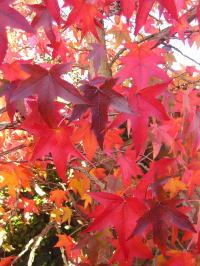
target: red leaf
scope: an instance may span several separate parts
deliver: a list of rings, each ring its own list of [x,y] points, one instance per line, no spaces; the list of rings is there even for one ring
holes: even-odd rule
[[[130,1],[124,0],[120,0],[121,5],[120,7],[122,15],[126,16],[127,19],[130,19],[132,15],[134,10],[135,10],[136,2],[136,0],[128,0]]]
[[[117,261],[118,262],[120,266],[132,266],[134,258],[146,259],[150,259],[152,258],[152,254],[149,248],[143,242],[141,237],[134,237],[134,238],[129,240],[125,242],[127,253],[127,257],[123,252],[123,250],[118,241],[113,241],[114,246],[116,249],[114,254],[110,261],[112,264]]]
[[[38,4],[32,5],[28,5],[29,8],[36,13],[36,14],[33,19],[31,24],[34,29],[36,30],[40,28],[41,27],[43,27],[46,34],[46,35],[51,42],[51,43],[55,43],[56,41],[56,37],[53,30],[53,22],[55,22],[56,21],[58,25],[60,24],[61,20],[59,12],[59,8],[57,0],[56,1],[46,0],[45,1],[46,5]]]
[[[66,182],[66,167],[67,163],[71,156],[75,156],[77,158],[81,158],[80,154],[75,148],[72,143],[70,137],[71,139],[73,129],[71,127],[64,125],[57,127],[50,127],[45,123],[40,115],[37,111],[33,111],[26,119],[22,124],[21,127],[36,137],[36,140],[31,160],[35,162],[35,160],[51,153],[53,160],[59,175]]]
[[[156,0],[139,0],[139,6],[136,18],[136,22],[135,35],[137,35],[139,31],[144,25],[151,10]],[[178,18],[177,10],[175,2],[175,0],[171,0],[170,2],[167,0],[158,0],[158,1],[163,8],[167,9],[167,11],[171,14],[172,18],[177,20]]]
[[[101,64],[102,60],[107,60],[106,54],[105,45],[97,43],[93,43],[89,45],[93,48],[92,49],[89,54],[88,56],[88,60],[89,59],[93,61],[93,65],[94,67],[95,73],[98,73],[99,68]]]
[[[14,28],[21,29],[27,32],[32,32],[33,30],[32,28],[24,17],[17,11],[9,6],[10,2],[13,2],[11,1],[1,1],[0,4],[0,18],[1,16],[0,25],[0,43],[1,41],[0,50],[0,64],[1,64],[6,54],[7,49],[8,47],[8,43],[6,31],[6,27],[9,27],[7,26]]]
[[[126,43],[126,47],[131,51],[128,54],[120,59],[122,63],[122,68],[116,76],[119,78],[119,81],[122,81],[128,78],[132,77],[135,85],[140,89],[141,89],[149,85],[150,78],[156,77],[164,81],[168,81],[168,77],[165,71],[158,66],[158,64],[165,64],[165,60],[163,56],[164,50],[157,48],[152,48],[157,44],[153,41],[139,45],[137,43],[127,44]]]
[[[149,117],[153,117],[159,120],[167,120],[169,119],[166,113],[165,109],[162,104],[157,98],[161,94],[167,89],[168,83],[159,84],[139,90],[132,88],[129,95],[129,104],[132,110],[132,114],[127,114],[123,113],[119,115],[116,119],[111,125],[111,127],[121,125],[125,120],[130,120],[132,129],[133,139],[135,145],[136,153],[137,155],[144,150],[145,146],[145,142],[147,141],[147,137]]]
[[[99,230],[103,230],[104,228],[113,227],[115,228],[119,237],[120,244],[126,257],[127,249],[125,245],[126,240],[132,230],[132,228],[136,225],[136,221],[141,214],[145,212],[145,206],[139,201],[135,198],[131,197],[124,198],[117,195],[105,192],[92,192],[94,193],[89,193],[96,201],[100,202],[103,207],[101,205],[101,211],[97,213],[97,216],[92,224],[85,230],[88,231]]]
[[[59,76],[70,69],[70,64],[61,64],[55,65],[49,70],[47,70],[38,65],[23,64],[22,69],[27,72],[31,76],[29,78],[20,82],[18,86],[13,92],[11,99],[13,101],[28,97],[29,96],[38,95],[38,104],[39,110],[44,119],[47,123],[51,124],[51,120],[54,112],[55,111],[54,106],[54,100],[60,97],[68,101],[72,101],[74,103],[80,103],[82,104],[86,102],[73,85],[66,81],[60,78]]]
[[[125,154],[120,156],[117,162],[120,166],[123,177],[123,182],[130,185],[131,181],[131,177],[137,177],[137,175],[141,175],[142,173],[141,169],[139,167],[136,162],[136,160],[135,151],[129,150],[127,150]]]
[[[114,108],[120,111],[131,113],[131,111],[125,98],[120,94],[112,89],[116,82],[116,79],[97,78],[82,86],[80,89],[84,91],[84,95],[88,100],[90,105],[79,105],[74,108],[73,113],[70,120],[78,119],[89,107],[91,109],[92,115],[92,128],[97,138],[97,140],[101,148],[103,148],[103,144],[106,126],[108,121],[108,111],[109,105],[113,105]]]
[[[97,27],[101,28],[102,26],[99,20],[103,18],[103,16],[99,10],[99,5],[101,5],[100,1],[96,0],[92,1],[78,0],[65,0],[66,6],[71,6],[72,8],[71,12],[70,13],[64,26],[64,27],[68,27],[72,25],[76,24],[79,29],[81,29],[82,35],[83,38],[88,32],[90,32],[98,39],[99,39],[97,31]]]
[[[160,202],[153,202],[152,201],[150,210],[143,215],[138,221],[136,226],[133,232],[129,238],[133,237],[134,236],[142,234],[149,224],[152,224],[153,230],[153,237],[154,241],[158,246],[161,250],[165,250],[166,242],[167,242],[168,234],[166,233],[166,229],[170,227],[168,226],[174,225],[183,230],[194,232],[196,232],[192,224],[189,220],[188,217],[179,211],[178,211],[176,206],[179,202],[173,199],[174,200],[168,200]]]
[[[15,258],[15,256],[11,256],[4,258],[0,260],[0,266],[10,266],[12,262]]]
[[[60,8],[59,7],[58,0],[53,0],[55,1],[49,0],[44,0],[44,2],[46,6],[49,11],[49,12],[54,19],[57,22],[58,26],[61,22]]]

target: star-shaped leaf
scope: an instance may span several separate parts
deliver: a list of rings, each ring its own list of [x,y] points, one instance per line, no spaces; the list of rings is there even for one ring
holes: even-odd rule
[[[116,110],[123,112],[131,113],[131,111],[127,101],[121,94],[112,89],[116,83],[116,79],[95,78],[90,82],[87,83],[80,88],[84,93],[85,98],[87,98],[89,103],[88,105],[78,105],[74,108],[73,113],[70,120],[78,119],[89,107],[92,113],[92,128],[97,138],[97,140],[101,148],[103,148],[103,144],[106,126],[108,121],[108,109],[111,104]]]
[[[51,120],[54,112],[54,101],[59,97],[71,102],[76,103],[82,104],[86,102],[73,85],[66,81],[60,78],[61,75],[70,69],[70,64],[59,64],[53,66],[48,70],[38,65],[23,64],[22,69],[27,72],[31,76],[27,79],[22,81],[21,80],[18,86],[13,92],[11,99],[11,101],[16,101],[25,98],[29,96],[38,95],[38,104],[39,110],[41,114],[47,123],[51,124]]]
[[[144,150],[145,144],[147,140],[149,117],[153,117],[159,120],[167,120],[169,119],[167,115],[164,107],[161,102],[157,99],[159,95],[163,93],[167,89],[168,83],[163,84],[159,84],[139,90],[136,88],[132,88],[129,94],[129,104],[132,110],[132,114],[125,113],[121,113],[111,125],[111,127],[118,126],[124,122],[124,121],[129,120],[131,123],[133,138],[133,142],[134,142],[137,155]]]
[[[51,127],[47,124],[45,122],[40,115],[40,113],[35,110],[26,117],[25,121],[21,124],[21,128],[26,130],[35,136],[35,144],[32,155],[31,160],[34,161],[37,159],[42,158],[46,155],[51,154],[58,173],[63,180],[66,181],[66,175],[67,163],[71,156],[75,156],[77,158],[81,158],[80,154],[73,145],[71,140],[71,136],[73,131],[72,127],[67,126],[62,124],[58,127]],[[60,122],[62,119],[60,117]],[[56,123],[54,121],[54,126]],[[58,121],[57,125],[59,125]]]
[[[136,19],[136,23],[135,34],[138,34],[139,31],[144,25],[151,10],[155,2],[159,2],[160,6],[164,8],[171,14],[172,18],[177,20],[178,18],[177,10],[175,0],[167,1],[169,0],[157,0],[159,1],[153,0],[139,0],[139,7],[137,13]]]
[[[166,229],[170,227],[168,226],[174,225],[183,230],[194,232],[196,232],[192,224],[189,220],[188,217],[177,209],[176,205],[180,203],[181,202],[176,200],[172,199],[168,200],[156,202],[151,202],[151,207],[137,222],[137,224],[133,231],[131,235],[131,237],[142,234],[149,224],[152,224],[153,230],[153,239],[155,243],[156,244],[163,250],[165,250],[168,234],[166,233]]]
[[[6,54],[7,49],[8,47],[8,43],[6,31],[6,27],[10,27],[14,28],[21,29],[27,32],[33,32],[33,30],[23,15],[21,15],[18,11],[8,5],[14,1],[10,1],[4,0],[5,1],[0,1],[0,18],[1,16],[0,23],[0,43],[1,41],[0,50],[0,64],[1,64]]]
[[[164,81],[168,81],[168,77],[165,71],[158,66],[160,64],[165,64],[165,60],[163,56],[165,51],[159,48],[152,48],[157,44],[153,41],[151,41],[140,45],[136,43],[126,44],[126,46],[129,50],[128,54],[121,58],[122,68],[117,74],[116,77],[121,81],[131,77],[133,78],[134,85],[141,89],[149,85],[149,82],[152,77],[158,78]]]

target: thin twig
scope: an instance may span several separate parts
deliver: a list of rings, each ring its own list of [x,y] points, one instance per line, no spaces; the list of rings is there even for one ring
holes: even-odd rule
[[[42,231],[39,235],[37,235],[28,242],[25,247],[17,256],[12,262],[11,266],[12,266],[17,262],[18,262],[21,257],[30,249],[33,244],[34,246],[30,254],[29,258],[33,255],[33,251],[35,255],[35,252],[38,247],[37,245],[37,248],[35,248],[37,243],[39,243],[38,239],[41,239],[40,243],[41,242],[44,237],[55,224],[56,223],[51,223],[47,225]],[[33,264],[28,264],[31,265]],[[42,239],[41,238],[42,236]]]
[[[28,261],[27,266],[32,266],[35,258],[36,250],[39,248],[40,244],[51,228],[55,226],[55,223],[51,223],[47,225],[37,237],[35,242],[34,243],[32,248],[31,249],[31,250]]]
[[[167,47],[171,48],[179,53],[186,58],[198,65],[200,65],[200,62],[199,62],[185,54],[179,49],[176,47],[170,44],[164,43],[165,47]]]
[[[27,144],[23,144],[19,145],[8,150],[0,153],[0,157],[1,157],[13,152],[23,148],[27,147]]]
[[[91,181],[97,184],[100,188],[104,190],[105,188],[105,187],[104,183],[103,183],[93,175],[90,174],[87,170],[82,167],[77,167],[73,166],[72,168],[75,170],[77,170],[81,172],[87,176]]]
[[[139,41],[134,42],[139,44],[144,42],[148,40],[157,40],[159,44],[166,40],[170,33],[171,27],[173,26],[169,26],[156,33],[148,35],[144,37]],[[196,17],[197,9],[196,7],[193,8],[186,13],[188,23],[192,22],[195,18]],[[117,52],[115,56],[114,56],[109,64],[111,66],[113,65],[115,61],[119,58],[122,53],[128,49],[124,47],[125,48],[123,48]]]
[[[61,254],[63,262],[63,266],[68,266],[69,265],[67,259],[65,252],[65,249],[62,247],[60,247]],[[55,225],[57,226],[55,226],[58,233],[59,234],[61,234],[61,231],[57,224]]]

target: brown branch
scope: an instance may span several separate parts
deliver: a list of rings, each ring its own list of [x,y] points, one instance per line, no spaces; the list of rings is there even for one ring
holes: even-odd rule
[[[7,129],[15,129],[18,124],[17,120],[16,122],[10,123],[1,123],[0,126],[0,131]]]
[[[26,144],[21,144],[21,145],[14,147],[6,151],[0,153],[0,157],[2,157],[8,154],[23,148],[28,147],[28,145]]]
[[[115,55],[112,59],[109,64],[110,67],[115,63],[118,58],[119,60],[119,57],[128,49],[124,47],[125,48],[120,49]]]
[[[200,62],[199,62],[185,54],[179,49],[176,47],[170,44],[164,43],[165,47],[167,47],[171,48],[179,53],[186,58],[198,65],[200,65]]]
[[[38,249],[41,243],[44,238],[52,228],[53,227],[55,226],[55,223],[49,223],[51,224],[47,224],[47,225],[42,231],[36,238],[32,247],[31,250],[28,261],[27,266],[32,266],[33,262],[34,262],[36,250]]]
[[[101,21],[102,25],[102,28],[96,27],[96,29],[98,33],[99,39],[105,50],[105,54],[100,58],[100,64],[98,70],[98,76],[108,77],[108,78],[112,77],[112,71],[110,66],[108,62],[107,50],[105,38],[105,31],[103,23],[103,21]],[[94,64],[93,60],[89,60],[89,74],[91,78],[94,78],[96,74],[95,71]],[[91,34],[88,34],[87,37],[87,41],[90,50],[90,46],[89,44],[96,43],[98,43],[97,39]]]
[[[71,167],[75,170],[77,170],[81,172],[85,175],[94,183],[98,185],[101,189],[102,190],[106,189],[105,188],[104,182],[103,184],[99,179],[98,179],[94,176],[90,174],[87,170],[82,167],[77,167],[73,166]]]
[[[168,39],[170,32],[172,26],[169,26],[156,33],[148,35],[148,36],[143,37],[143,39],[135,42],[139,44],[142,43],[148,40],[148,41],[153,40],[158,40],[158,44],[160,44],[164,41]],[[187,22],[189,23],[193,21],[196,17],[197,9],[197,7],[195,7],[193,8],[187,12]],[[123,52],[127,50],[127,48],[123,47],[125,48],[120,49],[113,58],[109,64],[110,66],[111,67],[114,63],[120,56]]]
[[[34,260],[35,254],[36,249],[38,248],[40,244],[43,239],[47,234],[51,228],[55,226],[55,223],[53,222],[48,224],[47,224],[45,228],[43,229],[39,235],[37,235],[28,242],[25,247],[16,257],[12,262],[11,266],[12,266],[17,263],[20,258],[32,247],[32,249],[30,253],[29,258],[28,265],[31,266]],[[32,246],[33,244],[33,248]]]

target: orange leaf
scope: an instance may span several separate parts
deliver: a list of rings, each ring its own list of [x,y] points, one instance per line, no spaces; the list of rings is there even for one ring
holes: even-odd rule
[[[50,192],[50,197],[49,199],[54,202],[55,202],[56,206],[59,208],[61,207],[63,202],[66,201],[67,201],[66,193],[68,192],[61,190],[58,189]]]
[[[165,185],[163,186],[164,190],[170,193],[170,197],[172,198],[176,196],[180,191],[187,190],[187,186],[181,181],[179,177],[177,177],[169,179]]]
[[[57,208],[51,211],[50,216],[50,220],[53,221],[55,220],[56,222],[61,224],[65,222],[68,222],[69,225],[71,221],[72,211],[69,207],[65,206],[67,207],[63,207],[58,209]]]
[[[8,193],[11,194],[9,195],[15,198],[16,194],[16,189],[25,188],[29,190],[31,190],[30,186],[30,182],[32,178],[32,173],[25,167],[13,164],[11,165],[5,165],[1,168],[0,169],[0,188],[6,187],[7,185],[8,189]]]
[[[16,256],[11,256],[1,259],[0,264],[0,266],[10,266],[15,257]]]
[[[89,160],[92,160],[95,154],[97,147],[97,142],[96,137],[94,133],[91,128],[91,124],[86,121],[81,121],[78,126],[73,133],[73,134],[72,138],[73,142],[78,143],[82,141],[85,152]]]

